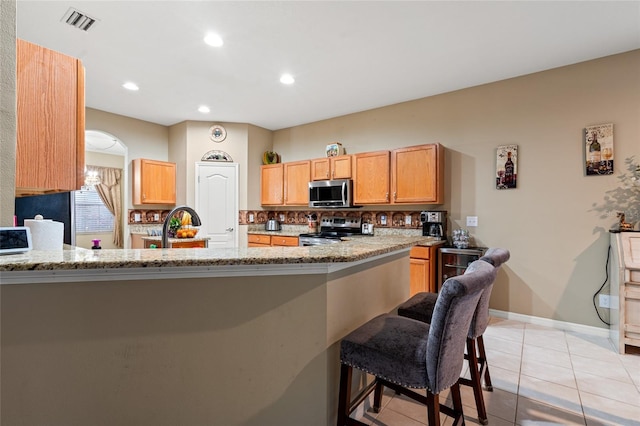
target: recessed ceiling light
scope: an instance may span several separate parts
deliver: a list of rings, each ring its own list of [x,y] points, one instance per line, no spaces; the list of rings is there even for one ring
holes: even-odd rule
[[[289,85],[294,83],[295,81],[294,77],[290,74],[284,74],[280,77],[280,81],[281,83]]]
[[[222,39],[219,35],[211,33],[207,35],[206,35],[204,39],[205,43],[211,46],[216,47],[221,47],[224,43]]]
[[[198,108],[198,110],[199,112],[204,113],[208,113],[210,112],[210,108],[204,105],[203,105]]]
[[[127,82],[122,85],[125,89],[127,89],[133,91],[138,91],[139,89],[138,85],[132,82]]]

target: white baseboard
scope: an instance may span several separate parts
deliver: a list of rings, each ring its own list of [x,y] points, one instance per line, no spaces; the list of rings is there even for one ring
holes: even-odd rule
[[[567,331],[571,331],[586,334],[602,337],[610,338],[609,328],[603,328],[561,321],[545,318],[497,310],[492,309],[488,310],[491,316],[499,318],[515,320],[521,322],[544,326]]]

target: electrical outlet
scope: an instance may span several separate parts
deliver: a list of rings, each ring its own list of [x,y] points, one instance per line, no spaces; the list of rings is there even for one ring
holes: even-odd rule
[[[160,219],[160,214],[156,213],[154,215],[154,221],[159,221]]]
[[[380,218],[381,225],[386,225],[387,221],[386,215],[381,215]]]
[[[405,224],[409,226],[411,225],[412,221],[412,219],[410,215],[406,215],[405,218]]]
[[[254,215],[255,214],[251,213],[249,215],[249,222],[252,223],[254,222]]]
[[[134,216],[134,221],[136,222],[140,222],[141,220],[141,215],[139,213],[135,213]]]
[[[467,216],[466,219],[466,226],[471,227],[477,227],[478,225],[478,217],[476,216]]]
[[[599,295],[599,306],[605,308],[610,308],[610,296],[608,295]]]

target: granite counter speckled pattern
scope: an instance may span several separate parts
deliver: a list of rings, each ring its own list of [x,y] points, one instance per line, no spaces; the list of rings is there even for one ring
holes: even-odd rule
[[[358,236],[346,238],[343,243],[320,246],[302,247],[235,248],[227,249],[216,248],[158,249],[100,250],[77,249],[56,251],[33,251],[23,254],[8,255],[0,257],[0,279],[2,271],[89,270],[101,269],[193,267],[206,266],[325,263],[342,262],[353,262],[419,245],[429,246],[443,244],[428,237],[418,236]]]

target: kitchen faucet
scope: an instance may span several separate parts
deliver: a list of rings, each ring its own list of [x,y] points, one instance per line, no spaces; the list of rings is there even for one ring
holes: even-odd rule
[[[165,219],[163,224],[162,235],[162,248],[168,248],[168,235],[169,225],[172,217],[177,213],[181,211],[185,211],[191,214],[192,225],[197,226],[201,226],[201,221],[198,214],[195,211],[195,210],[187,206],[178,206],[171,210],[168,214]]]

